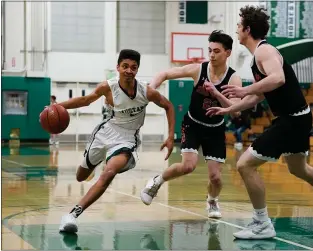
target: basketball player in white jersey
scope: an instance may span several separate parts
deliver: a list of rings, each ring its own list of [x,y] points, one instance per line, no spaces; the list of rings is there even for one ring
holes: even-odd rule
[[[264,239],[276,237],[276,233],[273,225],[268,215],[265,198],[265,189],[264,184],[257,170],[259,166],[269,161],[273,161],[278,160],[282,154],[288,166],[290,172],[297,177],[313,185],[313,168],[306,163],[306,156],[310,148],[309,141],[309,137],[312,126],[312,116],[311,111],[303,95],[297,78],[291,66],[282,56],[276,48],[266,42],[265,38],[269,29],[269,17],[263,8],[251,6],[246,6],[240,9],[240,15],[241,19],[237,26],[238,40],[243,45],[253,54],[251,69],[256,82],[249,86],[245,87],[241,87],[227,86],[223,92],[227,97],[232,97],[242,98],[241,101],[227,108],[223,108],[213,107],[208,109],[208,115],[222,115],[245,110],[254,106],[265,98],[267,101],[271,110],[276,117],[273,121],[271,126],[259,137],[255,140],[252,144],[241,156],[237,163],[238,170],[244,182],[254,209],[252,221],[248,226],[248,228],[235,233],[234,236],[239,239]]]
[[[117,69],[120,77],[105,81],[97,86],[93,93],[86,96],[74,98],[58,104],[67,109],[72,109],[87,106],[104,95],[112,114],[95,128],[85,150],[83,163],[79,167],[77,173],[77,181],[81,182],[87,179],[94,169],[98,165],[105,159],[107,165],[97,181],[75,207],[69,213],[62,217],[61,225],[59,230],[63,232],[78,232],[76,218],[102,195],[117,174],[124,172],[135,167],[136,162],[136,158],[134,153],[140,144],[138,136],[140,129],[144,123],[146,108],[149,102],[153,102],[157,105],[165,109],[168,122],[169,136],[160,149],[167,147],[168,151],[166,158],[167,160],[172,151],[174,140],[174,130],[175,118],[173,105],[157,91],[139,80],[135,78],[140,64],[140,55],[137,51],[125,49],[121,51],[119,55]]]
[[[233,39],[228,35],[220,31],[213,31],[209,38],[209,55],[210,61],[199,64],[190,64],[183,67],[178,67],[170,69],[157,75],[151,82],[151,87],[157,88],[166,80],[186,77],[190,77],[195,81],[188,112],[184,117],[182,124],[182,132],[181,145],[182,159],[181,163],[175,163],[165,170],[162,175],[159,175],[151,179],[141,193],[141,198],[144,204],[150,205],[162,184],[166,181],[191,173],[196,167],[198,160],[198,149],[202,146],[202,152],[208,166],[208,189],[207,204],[208,216],[212,218],[220,218],[221,214],[218,202],[218,197],[222,188],[221,173],[222,165],[225,161],[226,155],[225,132],[224,116],[216,116],[212,117],[206,116],[206,109],[212,106],[227,107],[238,101],[238,99],[229,100],[220,93],[222,86],[229,85],[242,86],[241,79],[237,76],[232,68],[227,66],[227,59],[231,54]]]

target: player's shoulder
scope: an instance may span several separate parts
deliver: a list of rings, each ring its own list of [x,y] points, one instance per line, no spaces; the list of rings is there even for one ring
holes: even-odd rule
[[[277,55],[277,49],[273,45],[266,43],[261,46],[257,47],[256,51],[255,52],[255,57],[258,57],[256,58],[261,59],[271,57]]]
[[[109,86],[118,84],[119,80],[119,78],[118,77],[115,77],[111,78],[105,81]]]

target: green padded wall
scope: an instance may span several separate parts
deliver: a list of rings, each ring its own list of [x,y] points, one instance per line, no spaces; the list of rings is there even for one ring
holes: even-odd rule
[[[21,141],[43,141],[49,139],[49,134],[43,130],[39,122],[39,115],[45,106],[50,104],[51,82],[50,78],[32,78],[18,77],[5,76],[1,77],[2,83],[1,89],[2,101],[2,107],[4,107],[3,100],[4,100],[3,91],[15,91],[19,90],[28,92],[27,103],[27,115],[4,115],[2,110],[1,116],[2,122],[1,134],[2,132],[2,140],[8,140],[10,137],[10,132],[11,128],[20,128],[20,137]]]
[[[175,111],[175,116],[176,120],[175,127],[175,131],[176,139],[180,139],[181,137],[181,124],[184,116],[187,112],[189,107],[191,94],[192,93],[194,81],[190,80],[169,80],[169,99],[172,103],[174,107]]]

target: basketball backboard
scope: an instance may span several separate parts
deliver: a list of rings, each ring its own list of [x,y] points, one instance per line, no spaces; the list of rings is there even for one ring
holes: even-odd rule
[[[190,33],[172,32],[171,61],[174,62],[192,62],[194,58],[203,59],[208,56],[208,41],[209,33]]]

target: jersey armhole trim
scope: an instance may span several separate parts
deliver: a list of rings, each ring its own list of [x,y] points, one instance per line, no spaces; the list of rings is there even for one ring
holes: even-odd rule
[[[194,85],[195,87],[199,82],[202,72],[202,68],[203,64],[201,62],[199,72],[197,77],[197,81],[196,79]]]
[[[227,85],[229,85],[230,81],[231,81],[232,77],[236,75],[236,74],[235,70],[231,75],[228,81]]]

